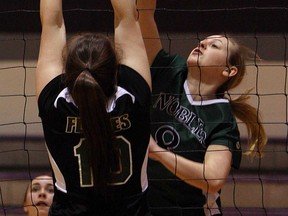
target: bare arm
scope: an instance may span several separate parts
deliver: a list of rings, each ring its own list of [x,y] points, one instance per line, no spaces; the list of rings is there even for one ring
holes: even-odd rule
[[[139,21],[147,53],[150,65],[152,64],[155,58],[158,53],[162,48],[162,46],[156,22],[155,21],[154,16],[156,8],[156,0],[137,0],[137,8],[139,12]]]
[[[171,172],[184,181],[188,184],[201,189],[205,192],[213,193],[217,192],[222,188],[225,183],[226,179],[229,174],[231,165],[232,155],[228,148],[224,146],[220,145],[211,145],[209,146],[205,156],[205,162],[203,163],[194,162],[158,146],[151,136],[149,146],[149,157],[161,163]]]
[[[137,19],[137,13],[136,9],[135,0],[111,0],[115,15],[115,43],[116,47],[122,51],[122,55],[120,61],[120,63],[128,66],[132,68],[140,74],[146,81],[151,89],[151,80],[148,59],[143,40],[138,20]]]
[[[62,56],[62,50],[66,43],[66,35],[64,22],[62,12],[62,0],[40,0],[40,16],[42,28],[40,47],[37,66],[36,71],[36,96],[38,97],[40,93],[46,84],[58,75],[62,73],[63,69]]]

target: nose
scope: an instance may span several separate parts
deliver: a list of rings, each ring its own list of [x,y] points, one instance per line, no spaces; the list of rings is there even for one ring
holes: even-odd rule
[[[199,47],[201,49],[206,49],[206,44],[205,40],[201,41],[200,40]]]
[[[37,196],[44,198],[46,198],[47,195],[45,189],[43,189],[45,188],[41,189],[39,195]]]

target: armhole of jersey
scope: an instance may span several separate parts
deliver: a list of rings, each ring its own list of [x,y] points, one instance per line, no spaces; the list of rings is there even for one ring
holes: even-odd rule
[[[146,190],[148,187],[148,179],[146,169],[147,171],[148,157],[149,150],[147,147],[147,149],[143,163],[141,173],[141,182],[142,192],[146,191]]]
[[[66,185],[64,177],[61,172],[59,168],[53,158],[46,144],[45,143],[48,154],[49,158],[54,174],[56,180],[55,185],[57,188],[59,190],[64,193],[67,193]]]

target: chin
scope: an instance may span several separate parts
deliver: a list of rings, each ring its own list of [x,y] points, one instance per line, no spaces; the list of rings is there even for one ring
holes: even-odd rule
[[[194,62],[187,62],[187,67],[190,68],[195,68],[193,69],[197,68],[197,69],[201,67],[202,66],[198,64],[200,63]]]
[[[41,214],[46,212],[48,215],[49,207],[47,206],[37,206],[37,209]]]
[[[198,58],[198,57],[193,56],[189,58],[188,57],[187,63],[187,67],[199,67],[201,63]]]

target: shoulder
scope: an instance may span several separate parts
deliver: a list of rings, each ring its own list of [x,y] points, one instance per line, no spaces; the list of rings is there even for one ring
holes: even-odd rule
[[[59,93],[63,90],[64,86],[63,81],[63,77],[62,75],[58,75],[47,84],[40,93],[38,100],[38,105],[40,114],[43,111],[44,107],[51,106],[54,102],[54,101],[57,97]]]
[[[146,93],[150,94],[150,89],[147,83],[143,77],[132,68],[126,65],[121,65],[119,66],[118,77],[118,85],[123,88],[129,91],[134,91],[142,89],[143,91],[147,91]]]
[[[161,82],[164,78],[168,83],[171,78],[172,82],[176,77],[178,81],[178,79],[185,80],[187,76],[187,68],[186,61],[182,56],[175,54],[177,55],[172,55],[167,52],[164,50],[160,50],[154,61],[151,66],[151,73],[153,82]]]
[[[148,84],[142,76],[133,69],[131,67],[124,65],[120,65],[118,73],[118,86],[119,86],[124,89],[128,92],[135,97],[136,101],[140,102],[142,104],[146,104],[146,105],[150,103],[150,99],[151,93],[150,88]]]
[[[166,51],[163,49],[161,49],[158,53],[154,61],[151,66],[151,67],[155,67],[160,64],[163,65],[170,65],[168,64],[179,65],[186,66],[186,62],[185,58],[181,56],[178,54],[171,54]]]

